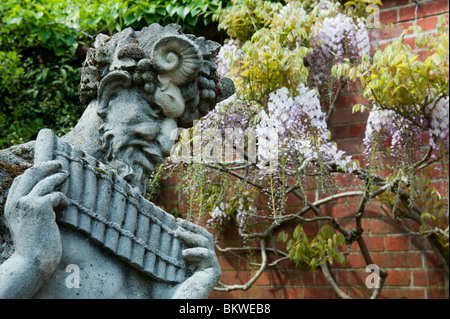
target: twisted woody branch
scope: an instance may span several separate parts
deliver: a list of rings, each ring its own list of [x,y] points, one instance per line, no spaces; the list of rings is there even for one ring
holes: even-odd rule
[[[295,213],[280,216],[276,218],[267,216],[263,218],[274,220],[262,232],[246,233],[239,229],[239,234],[247,241],[258,239],[261,246],[252,249],[259,251],[262,257],[262,263],[252,263],[259,268],[253,277],[243,285],[228,285],[220,282],[220,286],[216,287],[216,291],[248,290],[268,267],[273,267],[283,260],[290,258],[288,253],[277,248],[267,248],[264,243],[271,238],[274,232],[294,221],[302,223],[328,222],[339,232],[344,235],[348,249],[353,242],[357,243],[366,265],[375,264],[363,236],[362,220],[366,204],[371,200],[386,192],[399,193],[402,201],[409,213],[407,217],[420,224],[422,222],[420,218],[421,212],[419,207],[415,205],[407,192],[398,188],[397,183],[390,183],[380,176],[372,173],[368,169],[358,168],[352,173],[365,183],[365,191],[349,191],[335,194],[322,198],[318,198],[313,202],[308,201],[295,186],[286,189],[286,194],[291,193],[304,202],[306,206]],[[358,209],[354,215],[355,228],[347,230],[334,218],[330,216],[322,216],[320,209],[323,205],[339,199],[358,196],[362,197]],[[263,185],[251,180],[247,177],[223,165],[217,165],[207,164],[208,167],[218,170],[254,187],[265,193],[270,193]],[[332,275],[326,262],[321,262],[320,267],[324,276],[338,296],[344,299],[350,298],[338,285]],[[384,269],[380,269],[378,280],[370,298],[375,299],[379,297],[388,274]],[[245,259],[235,252],[248,250],[248,247],[232,247],[222,248],[216,242],[216,249],[223,253],[231,253],[240,258]],[[436,242],[430,241],[439,258],[444,265],[448,274],[448,262],[443,255],[441,249],[437,248]],[[281,257],[270,263],[266,260],[268,251]],[[310,210],[316,215],[312,218],[305,218],[304,216]],[[379,188],[370,192],[370,184]],[[428,158],[424,158],[418,165],[423,165]],[[339,172],[339,169],[335,168],[335,172]]]

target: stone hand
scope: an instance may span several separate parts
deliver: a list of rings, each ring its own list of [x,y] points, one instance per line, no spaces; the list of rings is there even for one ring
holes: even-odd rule
[[[67,206],[67,199],[63,193],[56,191],[57,187],[63,183],[67,178],[68,174],[61,171],[61,163],[57,161],[49,161],[32,167],[27,170],[20,176],[15,179],[10,189],[5,207],[5,217],[13,239],[15,247],[15,252],[21,255],[25,259],[33,263],[38,262],[40,269],[46,273],[53,273],[60,261],[62,249],[60,232],[55,220],[54,208]]]
[[[182,298],[186,299],[203,298],[207,298],[213,289],[221,275],[220,266],[214,251],[214,245],[212,235],[200,226],[196,225],[184,220],[178,219],[179,227],[176,235],[189,247],[182,252],[182,256],[188,264],[195,267],[195,271],[193,275],[177,287],[173,298]]]

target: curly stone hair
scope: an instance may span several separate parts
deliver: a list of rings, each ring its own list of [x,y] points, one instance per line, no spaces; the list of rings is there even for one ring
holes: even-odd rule
[[[231,79],[218,77],[215,58],[220,47],[218,43],[193,35],[183,35],[180,26],[173,24],[163,27],[157,24],[153,24],[139,31],[128,28],[110,37],[100,33],[96,38],[94,47],[89,49],[81,70],[81,82],[79,87],[81,103],[87,105],[93,100],[99,98],[99,90],[103,79],[112,72],[120,71],[125,73],[132,81],[132,85],[140,88],[149,101],[157,86],[161,85],[158,80],[158,76],[170,72],[171,76],[170,81],[179,87],[185,103],[184,113],[176,119],[179,127],[191,127],[193,121],[205,115],[218,103],[234,93],[234,86]],[[121,81],[110,77],[114,81]]]

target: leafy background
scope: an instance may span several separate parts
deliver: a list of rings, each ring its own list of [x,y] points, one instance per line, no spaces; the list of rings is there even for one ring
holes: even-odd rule
[[[0,87],[0,149],[34,139],[39,129],[46,127],[53,129],[59,135],[66,133],[74,126],[84,110],[79,101],[78,86],[80,79],[79,71],[87,50],[99,32],[111,34],[128,27],[139,29],[155,22],[165,25],[172,23],[181,24],[184,32],[207,36],[219,42],[223,37],[212,20],[212,15],[226,1],[218,0],[154,0],[150,1],[82,0],[2,0],[0,4]]]

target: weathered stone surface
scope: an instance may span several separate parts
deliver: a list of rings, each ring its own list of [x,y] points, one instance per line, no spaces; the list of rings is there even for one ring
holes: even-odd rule
[[[137,32],[129,28],[111,37],[98,35],[83,64],[79,98],[87,107],[81,119],[72,131],[62,138],[54,138],[50,131],[42,131],[37,141],[0,151],[1,212],[0,217],[0,297],[5,298],[205,298],[209,295],[220,276],[220,269],[214,249],[212,236],[200,226],[178,219],[155,207],[143,198],[148,179],[154,168],[168,156],[174,143],[170,134],[180,126],[188,127],[222,100],[234,93],[234,84],[228,79],[222,79],[217,76],[214,58],[219,47],[217,43],[182,33],[178,25],[161,26],[154,24]]]
[[[10,257],[14,251],[14,247],[9,230],[8,230],[4,216],[4,208],[6,201],[8,191],[15,177],[21,175],[24,171],[26,169],[32,166],[32,162],[34,155],[34,147],[33,149],[34,142],[18,146],[17,146],[4,150],[0,150],[0,264]]]

